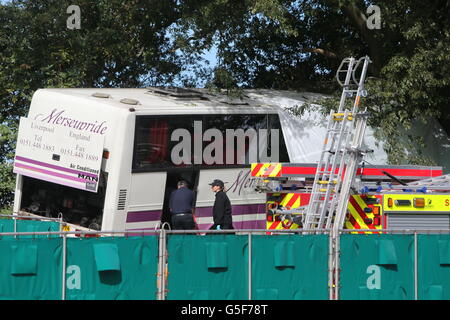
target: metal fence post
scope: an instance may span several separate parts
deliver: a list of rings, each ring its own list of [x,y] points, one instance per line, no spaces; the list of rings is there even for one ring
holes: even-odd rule
[[[159,237],[159,242],[158,249],[159,247],[158,262],[158,267],[157,276],[158,282],[157,280],[158,286],[157,299],[160,300],[162,300],[162,263],[163,238],[163,229],[160,229],[159,232],[160,232]]]
[[[253,233],[249,232],[248,237],[248,300],[252,300],[252,234]]]
[[[62,300],[66,300],[66,273],[67,253],[67,236],[66,234],[62,234],[63,241],[62,256]]]
[[[341,232],[338,229],[335,234],[334,237],[335,254],[335,276],[334,280],[335,284],[335,295],[334,299],[337,300],[341,299],[340,298],[340,271],[341,273],[340,265],[340,242]]]
[[[333,279],[334,253],[333,238],[331,232],[328,233],[329,239],[329,250],[328,257],[329,255],[328,264],[328,277],[329,295],[329,300],[333,300],[334,293],[333,280]]]
[[[160,234],[159,239],[159,244],[158,267],[158,288],[157,299],[160,300],[165,300],[165,280],[166,258],[166,232],[164,228],[163,228],[159,230]]]
[[[14,233],[16,233],[17,233],[17,216],[15,216],[14,218],[13,216],[14,226]],[[17,235],[15,234],[14,237],[16,240],[17,236]],[[14,217],[14,214],[13,215]]]
[[[166,244],[167,240],[167,234],[164,228],[163,227],[162,232],[163,236],[162,237],[163,244],[162,259],[162,280],[161,285],[162,283],[161,289],[162,299],[160,300],[165,300],[166,298],[166,281],[165,274],[167,262],[167,258],[166,254],[167,248]]]
[[[414,292],[415,300],[418,300],[418,243],[417,238],[418,240],[417,233],[418,232],[414,232]]]

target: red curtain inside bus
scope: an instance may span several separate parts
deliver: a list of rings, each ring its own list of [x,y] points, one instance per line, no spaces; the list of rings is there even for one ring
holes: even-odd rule
[[[149,129],[148,141],[150,146],[150,152],[148,158],[149,163],[162,163],[166,161],[168,153],[168,125],[167,120],[161,119],[153,122]]]

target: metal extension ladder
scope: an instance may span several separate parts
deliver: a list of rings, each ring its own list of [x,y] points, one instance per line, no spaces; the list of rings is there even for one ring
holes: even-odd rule
[[[370,59],[366,56],[357,60],[352,57],[343,59],[337,71],[336,78],[343,89],[338,110],[330,112],[326,135],[315,175],[310,202],[303,219],[303,229],[338,229],[342,228],[345,218],[351,187],[355,177],[358,165],[363,154],[361,147],[366,126],[368,114],[365,110],[361,112],[360,107],[360,98],[367,95],[364,84]],[[352,109],[346,106],[347,99],[355,96]],[[357,79],[357,72],[362,64],[361,76]]]

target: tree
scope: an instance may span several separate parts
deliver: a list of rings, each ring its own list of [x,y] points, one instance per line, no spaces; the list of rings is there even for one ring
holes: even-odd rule
[[[218,69],[227,71],[215,75],[227,75],[227,82],[214,80],[211,85],[227,83],[247,87],[321,91],[332,94],[339,90],[333,77],[342,57],[369,55],[373,62],[370,67],[368,88],[371,94],[364,102],[372,114],[369,124],[380,129],[376,134],[385,140],[391,163],[429,163],[425,156],[420,154],[420,148],[416,148],[416,153],[406,150],[411,146],[417,146],[417,137],[411,137],[407,143],[398,144],[399,127],[410,128],[414,120],[426,121],[431,117],[437,117],[450,134],[449,94],[450,74],[450,40],[449,15],[450,4],[444,0],[421,1],[305,0],[301,1],[273,0],[248,1],[217,0],[213,1],[184,1],[187,8],[183,11],[178,34],[181,43],[189,46],[189,50],[194,50],[196,46],[202,50],[213,45],[218,49],[219,62]],[[368,28],[373,12],[367,9],[373,4],[379,9],[381,25],[379,29]],[[321,102],[328,106],[336,104],[336,99]]]
[[[72,1],[64,0],[15,0],[0,6],[0,153],[1,164],[0,206],[10,202],[12,181],[10,170],[18,118],[25,114],[34,91],[43,87],[137,87],[149,85],[169,85],[177,83],[186,86],[194,86],[205,80],[210,87],[225,88],[232,92],[240,88],[268,88],[317,91],[332,94],[339,91],[333,75],[343,57],[369,55],[372,60],[367,87],[371,93],[363,102],[372,113],[369,124],[380,129],[377,134],[385,140],[391,163],[428,163],[424,154],[407,152],[406,148],[419,142],[414,136],[406,143],[398,144],[398,128],[411,126],[416,119],[438,118],[450,133],[449,93],[450,73],[450,37],[449,2],[445,0],[378,1],[372,0],[159,0],[109,0],[78,0],[77,4],[81,10],[81,29],[67,29],[67,9]],[[218,66],[212,71],[202,58],[203,53],[213,47],[217,48]],[[368,9],[372,4],[380,9],[381,28],[368,28],[374,13]],[[336,103],[332,98],[323,103],[327,108]]]
[[[134,0],[130,1],[108,0],[76,0],[81,12],[80,29],[69,29],[66,22],[70,17],[66,9],[74,2],[66,0],[14,0],[5,4],[0,4],[0,161],[0,207],[9,204],[12,198],[13,180],[11,165],[19,117],[25,115],[34,92],[37,88],[56,87],[138,87],[142,86],[171,84],[182,69],[183,57],[173,50],[168,34],[169,27],[177,21],[179,14],[176,0]]]

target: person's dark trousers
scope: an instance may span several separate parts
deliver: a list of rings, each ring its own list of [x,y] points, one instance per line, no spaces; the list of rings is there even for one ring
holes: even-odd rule
[[[172,226],[174,230],[194,230],[197,228],[196,227],[192,214],[174,214],[176,215],[172,215],[171,220],[172,218]]]

